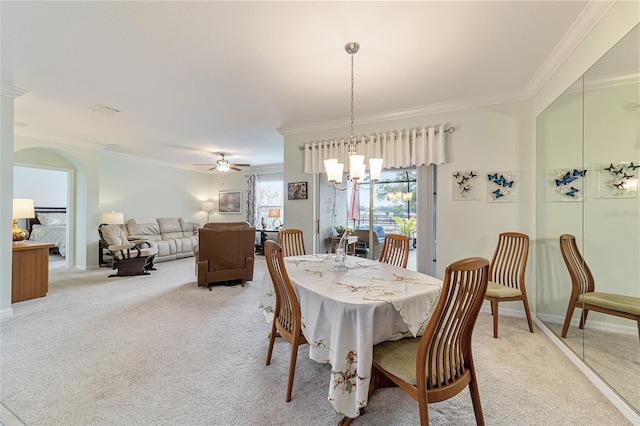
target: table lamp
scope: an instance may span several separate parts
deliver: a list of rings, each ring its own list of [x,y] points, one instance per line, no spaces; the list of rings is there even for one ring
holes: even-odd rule
[[[268,210],[268,217],[273,219],[272,225],[273,229],[277,229],[281,226],[281,222],[279,218],[280,216],[280,209],[278,208],[272,208]],[[276,224],[277,221],[277,226]]]
[[[117,212],[111,211],[113,212],[106,212],[102,214],[102,224],[114,224],[119,225],[124,224],[124,217],[122,212]]]
[[[28,238],[29,234],[27,230],[18,227],[18,219],[35,218],[34,203],[33,199],[27,199],[13,198],[13,211],[12,215],[13,223],[12,233],[13,237],[13,241],[22,241]]]

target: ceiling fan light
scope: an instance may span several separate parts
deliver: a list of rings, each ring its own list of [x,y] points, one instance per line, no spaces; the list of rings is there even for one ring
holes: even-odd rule
[[[230,170],[230,166],[227,164],[220,164],[219,166],[218,164],[217,170],[222,172],[226,172],[226,171]]]

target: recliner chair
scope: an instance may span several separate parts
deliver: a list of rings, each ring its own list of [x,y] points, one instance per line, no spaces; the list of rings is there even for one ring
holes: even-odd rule
[[[109,224],[101,224],[98,229],[99,236],[105,246],[113,256],[113,269],[117,269],[116,274],[109,275],[109,277],[120,276],[149,275],[149,270],[155,270],[153,262],[158,250],[155,244],[146,240],[135,240],[129,241],[123,229],[117,225]]]
[[[243,286],[245,281],[251,281],[253,276],[255,256],[254,251],[255,247],[256,229],[246,222],[223,222],[219,223],[208,223],[199,229],[199,240],[198,245],[195,249],[195,270],[198,286],[208,286],[210,291],[212,283],[224,282],[228,283],[234,281],[240,280]]]

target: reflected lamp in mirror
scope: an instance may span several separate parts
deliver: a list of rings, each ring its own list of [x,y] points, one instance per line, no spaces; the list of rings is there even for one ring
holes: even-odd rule
[[[207,222],[211,221],[210,220],[210,213],[215,210],[215,206],[214,202],[210,201],[206,201],[202,203],[202,210],[207,212]]]
[[[12,233],[13,241],[22,241],[28,238],[29,234],[27,230],[18,227],[18,219],[35,218],[34,200],[32,199],[13,198],[13,207],[12,216],[13,222]]]
[[[278,229],[282,224],[279,218],[280,218],[280,209],[278,208],[270,208],[268,212],[268,218],[269,218],[273,219],[272,224],[272,228],[274,229]]]
[[[124,217],[122,212],[117,212],[111,211],[113,212],[106,212],[102,214],[102,224],[114,224],[119,225],[124,224]]]

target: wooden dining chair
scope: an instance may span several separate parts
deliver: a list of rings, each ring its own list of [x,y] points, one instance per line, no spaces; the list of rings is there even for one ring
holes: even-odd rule
[[[562,339],[566,337],[575,307],[582,309],[582,314],[580,319],[579,328],[583,330],[589,310],[637,321],[638,327],[638,333],[640,339],[640,298],[636,297],[595,291],[595,281],[589,268],[579,251],[574,236],[569,234],[562,234],[559,239],[562,256],[569,272],[572,283],[572,291],[561,335]]]
[[[296,229],[286,229],[278,231],[277,241],[278,245],[282,248],[284,257],[303,255],[306,255],[302,230]]]
[[[476,257],[459,260],[452,263],[446,268],[443,286],[436,306],[422,337],[414,338],[407,338],[391,342],[385,342],[374,346],[373,365],[369,391],[369,397],[380,387],[398,386],[418,402],[421,426],[429,425],[428,404],[443,401],[456,395],[468,386],[470,391],[472,403],[477,425],[484,425],[484,421],[472,353],[472,332],[480,310],[487,287],[489,261],[483,258]]]
[[[408,262],[410,247],[409,237],[399,234],[386,234],[384,238],[382,249],[378,261],[381,262],[397,266],[402,268],[406,268]]]
[[[515,301],[519,300],[523,302],[530,333],[534,333],[525,286],[525,275],[529,246],[529,237],[525,234],[514,232],[500,233],[490,266],[490,276],[485,299],[491,302],[491,311],[493,318],[493,337],[498,338],[498,302]]]
[[[297,297],[285,268],[282,248],[273,241],[266,241],[264,246],[266,262],[274,287],[276,298],[274,313],[267,354],[266,365],[270,365],[276,334],[291,344],[291,351],[286,398],[286,403],[291,400],[292,389],[297,358],[298,346],[308,342],[302,332],[302,327],[300,306]]]

